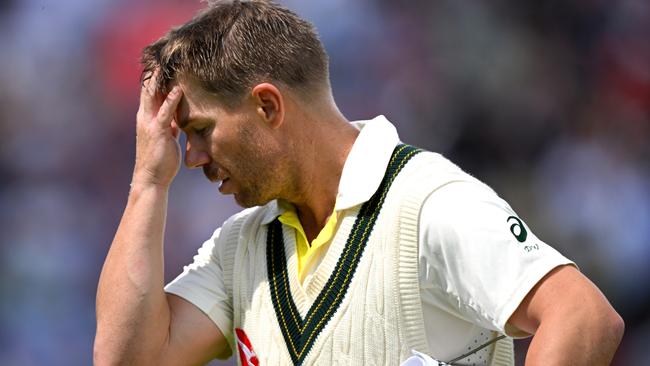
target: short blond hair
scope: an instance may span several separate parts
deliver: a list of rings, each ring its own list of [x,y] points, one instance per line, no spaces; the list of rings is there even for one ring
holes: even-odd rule
[[[313,25],[299,17],[291,11],[272,2],[259,0],[245,1],[210,1],[208,7],[184,25],[171,30],[161,38],[144,49],[141,61],[143,65],[142,81],[151,76],[153,70],[158,69],[158,83],[160,91],[164,93],[168,90],[170,83],[180,75],[193,77],[206,90],[228,105],[237,105],[248,88],[260,82],[275,82],[309,95],[329,87],[328,57]]]

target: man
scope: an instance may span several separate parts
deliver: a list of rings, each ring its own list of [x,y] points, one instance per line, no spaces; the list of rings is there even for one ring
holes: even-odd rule
[[[137,119],[136,162],[127,206],[102,270],[97,297],[96,364],[193,365],[235,354],[243,365],[326,364],[399,364],[418,351],[444,363],[512,365],[512,338],[533,335],[526,362],[531,365],[604,365],[610,362],[623,334],[623,322],[597,288],[568,260],[534,236],[521,219],[492,190],[439,155],[401,144],[394,127],[383,117],[350,124],[338,110],[331,93],[326,54],[311,25],[284,8],[265,1],[215,2],[191,21],[144,49],[144,79]],[[174,281],[163,288],[163,238],[168,191],[182,159],[177,137],[182,130],[187,136],[185,165],[202,168],[223,194],[232,194],[245,210],[229,219],[200,249],[192,264]]]

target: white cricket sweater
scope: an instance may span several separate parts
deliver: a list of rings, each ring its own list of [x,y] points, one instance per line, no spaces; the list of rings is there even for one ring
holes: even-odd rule
[[[351,211],[342,217],[339,228],[325,256],[309,283],[303,288],[298,280],[295,238],[279,224],[262,225],[268,206],[243,211],[221,228],[226,246],[222,260],[225,287],[233,301],[233,328],[244,331],[261,365],[397,365],[410,356],[412,349],[429,354],[423,323],[418,274],[418,225],[421,206],[428,196],[446,184],[472,178],[454,166],[436,166],[451,163],[437,154],[425,152],[418,154],[403,166],[384,198],[372,229],[360,226],[355,238],[367,236],[366,246],[347,244],[360,210]],[[507,338],[492,345],[490,365],[513,365],[512,339]],[[436,176],[435,172],[457,170],[458,174]],[[237,350],[234,340],[230,339],[232,349]],[[337,265],[342,257],[347,265]],[[357,261],[355,269],[349,264]]]

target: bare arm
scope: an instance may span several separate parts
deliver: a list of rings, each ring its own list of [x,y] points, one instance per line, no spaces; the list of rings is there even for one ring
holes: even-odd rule
[[[136,158],[132,184],[126,208],[103,267],[98,288],[96,309],[97,315],[97,329],[94,351],[94,360],[97,365],[146,364],[200,364],[229,351],[223,335],[210,319],[193,305],[173,295],[166,295],[164,291],[163,242],[169,187],[180,166],[180,148],[178,142],[178,129],[172,120],[183,93],[177,87],[165,98],[156,94],[154,85],[145,85],[141,92],[140,108],[137,117],[137,135]]]
[[[509,324],[534,335],[526,358],[526,365],[609,365],[621,340],[624,329],[623,321],[596,286],[573,266],[562,266],[553,270],[534,287],[510,318]]]

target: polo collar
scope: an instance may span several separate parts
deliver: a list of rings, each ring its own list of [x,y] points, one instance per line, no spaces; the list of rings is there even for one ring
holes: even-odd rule
[[[335,211],[347,209],[364,203],[370,199],[380,186],[394,148],[400,141],[396,129],[384,116],[380,115],[370,120],[356,121],[350,124],[360,131],[348,155],[341,175],[335,207]],[[268,224],[292,206],[281,198],[270,202],[265,205],[266,211],[262,220],[263,225]]]
[[[351,124],[360,130],[359,134],[354,143],[345,163],[340,180],[335,210],[344,210],[362,204],[370,199],[380,186],[395,146],[400,142],[396,129],[384,116],[380,115],[371,120],[354,122]]]
[[[276,199],[267,203],[263,208],[266,210],[263,216],[261,223],[262,225],[266,225],[270,223],[283,213],[291,208],[291,204],[282,199]]]

